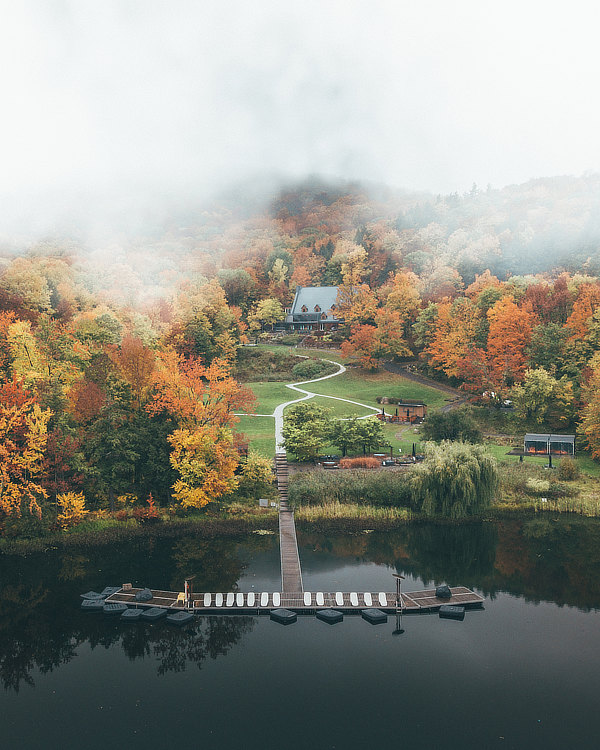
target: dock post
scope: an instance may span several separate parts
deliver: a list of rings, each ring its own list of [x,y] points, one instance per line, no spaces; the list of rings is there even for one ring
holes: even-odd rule
[[[405,577],[399,574],[392,574],[396,580],[396,612],[400,611],[401,614],[403,610],[403,601],[401,591],[401,580],[405,580]]]

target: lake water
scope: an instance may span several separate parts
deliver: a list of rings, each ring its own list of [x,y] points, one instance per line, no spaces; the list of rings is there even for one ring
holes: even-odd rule
[[[298,534],[306,590],[393,590],[392,571],[407,575],[403,590],[410,591],[438,582],[469,586],[486,596],[484,610],[467,612],[464,622],[442,620],[436,615],[407,615],[373,627],[357,616],[346,616],[343,623],[331,627],[308,616],[285,628],[264,617],[203,617],[190,630],[178,631],[163,625],[128,625],[79,612],[79,593],[124,581],[180,591],[184,576],[195,573],[197,590],[278,590],[280,582],[277,536],[253,534],[239,539],[202,540],[197,538],[140,540],[114,548],[74,549],[21,558],[0,556],[0,748],[6,748],[195,748],[358,748],[379,746],[429,748],[596,748],[600,746],[600,524],[595,521],[541,519],[459,527],[413,526],[395,532],[336,536]]]

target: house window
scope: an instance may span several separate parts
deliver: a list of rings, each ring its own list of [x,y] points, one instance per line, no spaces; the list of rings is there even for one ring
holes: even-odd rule
[[[308,307],[307,309],[306,305],[303,305],[301,309],[301,312],[304,313],[308,312]]]
[[[326,320],[327,316],[326,313],[322,313],[321,316],[321,320]]]
[[[334,304],[331,305],[331,309],[333,312],[336,308],[336,305]]]
[[[321,309],[319,305],[315,305],[314,310],[315,313],[321,312]]]

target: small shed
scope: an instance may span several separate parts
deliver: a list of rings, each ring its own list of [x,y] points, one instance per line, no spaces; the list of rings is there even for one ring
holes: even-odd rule
[[[425,403],[408,400],[397,403],[398,412],[399,416],[407,417],[406,418],[408,422],[411,417],[418,417],[422,418],[426,417],[427,407]]]
[[[524,454],[537,455],[546,455],[550,454],[559,455],[574,455],[574,451],[575,435],[565,435],[547,434],[527,433],[524,439]]]

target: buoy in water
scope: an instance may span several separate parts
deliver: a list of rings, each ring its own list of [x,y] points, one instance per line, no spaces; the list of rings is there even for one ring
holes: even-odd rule
[[[106,615],[122,615],[127,609],[127,605],[123,603],[119,602],[110,602],[104,604],[103,609],[103,613]]]
[[[146,610],[142,612],[141,619],[149,622],[154,622],[159,620],[166,616],[168,610],[156,607],[151,608]]]
[[[373,608],[369,608],[361,611],[361,615],[365,620],[371,624],[378,624],[387,622],[387,614],[378,609]]]
[[[322,610],[318,610],[316,613],[316,617],[320,620],[329,624],[335,624],[343,621],[343,613],[333,609],[326,609]]]
[[[290,610],[283,608],[278,608],[270,611],[270,619],[281,624],[287,625],[296,622],[297,618],[297,614]]]
[[[184,611],[178,611],[178,612],[167,615],[166,620],[169,624],[178,626],[182,626],[187,624],[194,620],[194,616],[192,613]]]
[[[127,608],[121,615],[120,619],[124,622],[130,623],[131,622],[138,622],[140,621],[143,610],[141,609]]]
[[[462,606],[442,605],[439,610],[439,617],[445,619],[453,619],[463,621],[465,614],[465,608]]]

